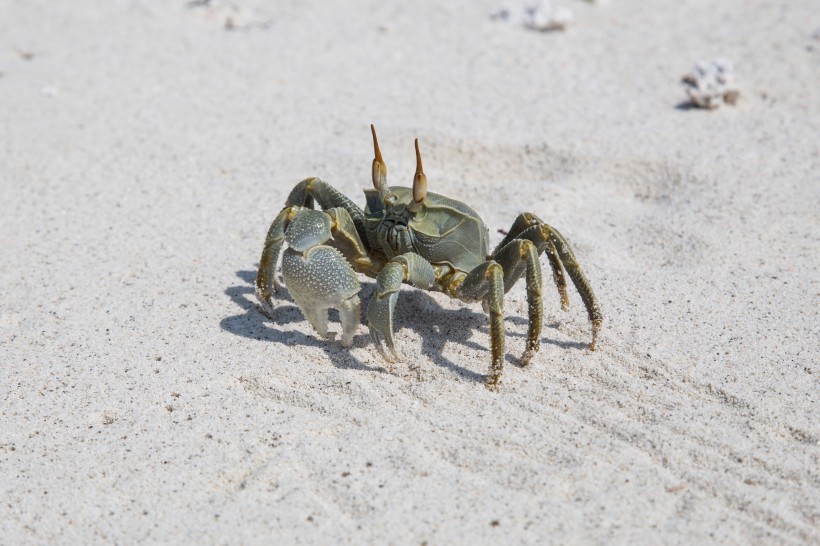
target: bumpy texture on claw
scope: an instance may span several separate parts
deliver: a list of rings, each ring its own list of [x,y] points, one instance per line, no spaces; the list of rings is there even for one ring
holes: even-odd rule
[[[355,273],[339,251],[331,247],[320,245],[310,249],[302,254],[291,248],[285,250],[282,263],[283,276],[291,295],[301,310],[321,336],[327,337],[327,309],[332,307],[339,310],[343,326],[343,343],[350,345],[359,319],[360,306],[358,296],[359,284]]]
[[[272,295],[280,289],[275,273],[277,265],[284,243],[300,251],[306,251],[315,246],[325,242],[348,256],[352,263],[365,272],[373,265],[361,240],[366,233],[364,214],[358,207],[337,190],[318,178],[313,177],[302,180],[295,186],[288,197],[286,204],[270,226],[264,245],[256,280],[256,295],[265,314],[272,318],[274,313]],[[338,303],[344,326],[345,313],[355,313],[358,322],[359,312],[358,302],[354,305],[352,298]],[[326,212],[313,211],[314,202],[320,205]],[[348,326],[346,330],[354,331],[355,327]],[[343,339],[343,344],[351,341]],[[319,315],[327,313],[322,310]]]
[[[326,213],[308,209],[301,209],[290,223],[284,236],[290,246],[284,253],[282,261],[282,273],[291,295],[309,321],[321,336],[327,337],[327,309],[332,307],[339,310],[343,327],[342,341],[344,345],[350,346],[360,316],[359,289],[358,279],[354,270],[339,250],[323,244],[331,238],[332,217]]]

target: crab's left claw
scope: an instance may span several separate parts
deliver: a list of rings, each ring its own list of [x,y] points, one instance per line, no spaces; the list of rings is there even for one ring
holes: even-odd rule
[[[283,276],[293,299],[311,324],[322,337],[327,337],[328,309],[332,307],[338,310],[343,329],[341,342],[345,346],[350,346],[360,319],[359,284],[355,271],[339,250],[325,244],[332,236],[333,217],[329,213],[308,209],[301,209],[289,224],[284,237],[289,246],[283,255],[282,266]]]

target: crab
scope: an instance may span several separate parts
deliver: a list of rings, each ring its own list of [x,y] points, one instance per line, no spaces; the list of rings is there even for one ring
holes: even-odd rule
[[[375,128],[371,125],[375,158],[372,163],[373,189],[365,189],[366,205],[364,211],[336,189],[319,178],[307,178],[295,186],[267,232],[256,280],[256,294],[264,313],[273,318],[272,294],[281,288],[275,274],[280,255],[283,280],[296,304],[319,335],[328,339],[328,308],[339,310],[342,346],[350,347],[361,317],[358,273],[376,279],[376,289],[366,311],[370,335],[380,354],[391,367],[399,358],[393,342],[394,312],[401,284],[408,284],[420,289],[438,291],[464,302],[481,302],[489,317],[491,364],[485,385],[496,389],[502,376],[505,348],[503,297],[521,277],[525,276],[528,311],[527,345],[519,364],[526,367],[539,349],[543,317],[541,253],[547,256],[564,311],[569,308],[566,275],[572,280],[585,306],[592,326],[592,340],[588,348],[594,351],[603,320],[600,308],[591,286],[565,237],[532,213],[520,213],[499,245],[490,253],[488,227],[472,208],[456,200],[428,191],[417,138],[415,142],[416,168],[412,187],[387,186],[387,168],[379,148]]]

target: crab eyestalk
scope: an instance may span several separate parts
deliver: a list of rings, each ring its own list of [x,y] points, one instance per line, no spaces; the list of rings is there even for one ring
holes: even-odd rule
[[[427,192],[427,178],[423,171],[423,167],[418,144],[418,139],[415,139],[416,164],[416,170],[413,183],[413,202],[407,206],[411,212],[415,212],[421,209],[422,204],[426,198]]]
[[[389,188],[386,181],[387,173],[387,168],[380,151],[377,139],[375,128],[373,124],[370,125],[373,137],[374,147],[374,159],[372,163],[372,179],[374,187],[379,193],[381,199],[386,205],[391,206],[396,202],[396,196],[389,192]]]

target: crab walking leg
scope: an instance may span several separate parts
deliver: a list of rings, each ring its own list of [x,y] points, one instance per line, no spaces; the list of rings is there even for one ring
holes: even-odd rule
[[[492,359],[491,368],[491,374],[487,381],[487,385],[492,388],[496,388],[502,374],[505,349],[505,334],[503,320],[503,279],[501,266],[496,263],[490,266],[484,275],[489,283],[489,289],[487,297],[487,303],[489,309]]]
[[[552,242],[541,233],[540,226],[545,223],[533,213],[520,213],[516,219],[505,237],[497,246],[492,255],[496,255],[500,250],[515,239],[526,239],[535,243],[539,252],[546,252],[553,274],[553,280],[558,290],[563,310],[569,309],[569,301],[566,288],[567,284],[563,269]]]
[[[557,287],[563,310],[568,310],[569,306],[569,301],[567,293],[567,282],[564,274],[564,270],[554,245],[551,240],[541,227],[546,224],[541,223],[532,226],[518,233],[519,239],[532,241],[537,247],[540,252],[545,252],[552,270],[554,283]]]
[[[562,310],[567,311],[569,308],[569,300],[567,292],[567,283],[563,267],[558,256],[555,246],[551,240],[548,240],[544,250],[547,256],[553,272],[553,280],[558,290],[562,306]]]
[[[542,273],[538,251],[535,244],[528,240],[517,239],[510,242],[498,251],[493,257],[502,267],[504,274],[504,284],[506,293],[518,279],[522,268],[526,268],[526,281],[528,312],[528,324],[527,347],[520,361],[522,366],[526,366],[540,347],[540,338],[543,322]]]
[[[326,210],[336,207],[344,208],[351,218],[361,241],[367,241],[365,216],[361,209],[347,197],[329,184],[316,177],[312,177],[301,181],[293,188],[286,202],[286,206],[296,206],[314,208],[314,200],[318,203],[322,210]]]
[[[502,248],[515,239],[522,238],[520,234],[533,226],[543,223],[538,217],[530,213],[525,212],[518,215],[504,238],[496,247],[492,254],[493,256]]]
[[[502,267],[496,262],[491,260],[481,264],[472,270],[455,289],[455,296],[464,301],[484,301],[489,314],[492,362],[489,375],[485,384],[492,389],[497,388],[503,369],[503,362],[505,351],[505,335],[503,321],[503,309],[504,279]]]
[[[594,352],[603,320],[603,316],[591,286],[567,241],[556,229],[546,224],[542,224],[541,229],[545,237],[554,244],[561,261],[567,273],[578,291],[587,310],[589,319],[592,323],[592,340],[588,348]]]
[[[368,306],[367,315],[371,338],[382,356],[391,364],[399,358],[395,350],[393,336],[393,317],[398,294],[401,284],[405,282],[422,289],[428,289],[432,287],[435,281],[435,273],[432,265],[419,255],[411,253],[407,253],[395,257],[382,269],[377,278],[377,286],[376,291]]]
[[[357,275],[342,253],[336,248],[323,244],[331,238],[332,217],[328,214],[310,209],[301,209],[292,220],[285,231],[285,240],[290,247],[284,252],[282,263],[283,276],[293,298],[308,320],[323,338],[327,335],[327,309],[332,307],[339,310],[343,327],[342,344],[347,346],[351,344],[360,315],[359,286]]]
[[[279,284],[275,277],[275,270],[284,241],[284,233],[288,224],[303,207],[286,206],[277,216],[270,226],[265,241],[256,280],[256,296],[266,315],[273,318],[273,307],[271,299],[272,293],[279,290]]]
[[[540,248],[546,251],[553,270],[553,278],[560,294],[563,308],[568,308],[569,304],[566,292],[567,283],[562,270],[562,266],[572,281],[580,295],[588,313],[589,319],[592,323],[592,340],[589,346],[590,350],[595,350],[603,319],[600,308],[591,286],[566,239],[556,229],[540,220],[536,215],[525,213],[518,218],[527,217],[536,223],[527,228],[522,230],[517,234],[517,238],[531,240]]]

